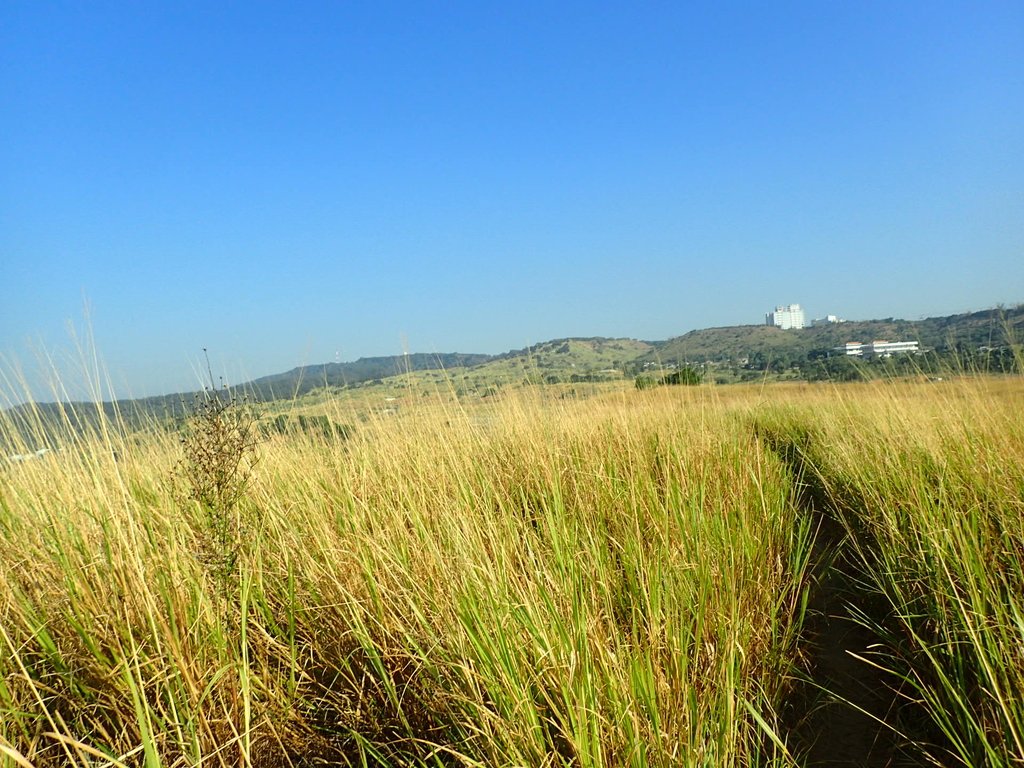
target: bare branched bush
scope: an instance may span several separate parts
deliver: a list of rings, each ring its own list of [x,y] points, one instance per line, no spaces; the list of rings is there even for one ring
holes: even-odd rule
[[[177,469],[178,478],[183,486],[185,501],[198,504],[200,515],[199,548],[197,556],[217,583],[225,600],[229,598],[238,575],[238,562],[242,547],[252,523],[251,516],[243,513],[240,503],[250,483],[257,458],[256,447],[259,439],[258,414],[247,398],[234,395],[228,388],[215,389],[209,388],[196,395],[181,440],[183,455]]]

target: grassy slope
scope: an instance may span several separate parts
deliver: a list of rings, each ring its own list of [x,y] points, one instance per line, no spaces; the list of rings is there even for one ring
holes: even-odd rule
[[[506,376],[518,371],[543,377],[553,375],[568,379],[574,374],[580,376],[608,372],[608,376],[621,376],[625,364],[650,351],[653,347],[649,343],[632,339],[575,338],[548,341],[502,355],[500,359],[479,367],[480,372],[486,371],[496,376]]]

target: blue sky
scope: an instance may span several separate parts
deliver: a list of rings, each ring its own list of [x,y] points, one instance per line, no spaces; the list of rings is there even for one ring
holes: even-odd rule
[[[759,322],[776,303],[800,302],[812,316],[917,318],[1024,301],[1024,3],[691,3],[44,3],[7,1],[0,11],[0,357],[32,371],[40,354],[75,359],[67,327],[92,333],[117,395],[143,395],[192,388],[204,346],[220,372],[236,381],[312,363],[410,351],[498,352],[558,336],[595,335],[665,338],[701,327]]]

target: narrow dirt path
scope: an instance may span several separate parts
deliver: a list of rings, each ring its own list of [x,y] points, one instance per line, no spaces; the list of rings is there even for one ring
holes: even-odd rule
[[[919,764],[920,758],[902,754],[896,733],[881,722],[891,721],[899,699],[891,687],[891,677],[863,660],[870,657],[879,639],[871,631],[850,618],[851,608],[868,609],[852,590],[842,557],[842,531],[834,520],[819,515],[818,559],[814,564],[812,591],[805,628],[806,678],[799,690],[794,714],[798,714],[791,735],[804,756],[806,768],[870,768]]]
[[[886,606],[881,597],[864,587],[864,580],[846,545],[847,530],[834,511],[835,507],[818,475],[806,465],[798,447],[773,435],[761,435],[788,467],[800,490],[799,499],[804,513],[810,516],[817,531],[810,562],[811,591],[802,634],[801,677],[784,706],[788,743],[807,768],[898,768],[923,765],[927,762],[919,744],[909,743],[890,726],[902,721],[900,707],[907,702],[895,688],[895,677],[867,661],[879,652],[880,640],[875,633],[851,617],[859,614],[883,625],[888,619]]]

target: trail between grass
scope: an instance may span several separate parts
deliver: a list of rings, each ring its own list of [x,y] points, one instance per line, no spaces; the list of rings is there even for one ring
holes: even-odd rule
[[[892,719],[898,701],[886,673],[866,662],[878,640],[873,633],[850,617],[851,608],[866,609],[854,592],[842,556],[843,531],[838,523],[819,511],[812,510],[819,522],[817,556],[812,565],[814,580],[804,635],[808,678],[803,684],[796,707],[805,709],[791,734],[805,751],[805,765],[809,768],[838,768],[842,766],[870,766],[916,765],[918,761],[900,757],[895,733],[882,723]]]
[[[802,635],[801,659],[803,676],[785,704],[788,740],[807,768],[865,768],[920,765],[922,756],[904,750],[896,733],[886,723],[893,723],[901,699],[892,687],[893,677],[867,661],[877,649],[878,639],[871,630],[850,618],[854,612],[877,620],[884,619],[884,608],[858,580],[857,567],[846,555],[846,528],[834,515],[825,490],[813,468],[807,467],[797,446],[766,434],[767,443],[787,465],[800,489],[799,500],[805,514],[810,514],[817,532],[810,563],[811,590]]]

